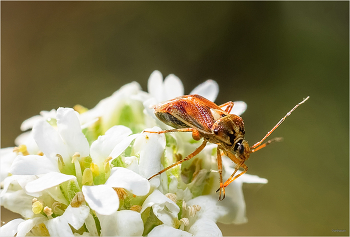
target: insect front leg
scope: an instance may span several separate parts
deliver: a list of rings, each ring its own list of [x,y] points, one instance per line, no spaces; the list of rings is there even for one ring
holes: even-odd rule
[[[242,175],[247,172],[248,168],[243,162],[239,167],[236,167],[235,171],[233,173],[230,177],[230,178],[226,180],[223,186],[224,188],[228,186],[229,184]],[[240,167],[245,169],[243,171],[235,176],[236,173]]]
[[[223,186],[222,169],[222,161],[221,152],[219,148],[217,148],[217,156],[218,170],[220,177],[220,186],[219,190],[220,190],[219,200],[223,200],[225,197],[225,187]],[[222,193],[223,191],[223,196],[221,199]]]
[[[219,106],[221,108],[227,106],[225,110],[225,112],[230,113],[234,105],[234,102],[230,101],[228,102],[227,102]]]
[[[202,144],[193,152],[182,160],[179,161],[167,167],[154,175],[147,179],[149,180],[155,177],[156,176],[161,174],[171,168],[173,168],[173,167],[178,165],[185,161],[189,160],[195,156],[203,150],[206,145],[207,141],[205,139]]]

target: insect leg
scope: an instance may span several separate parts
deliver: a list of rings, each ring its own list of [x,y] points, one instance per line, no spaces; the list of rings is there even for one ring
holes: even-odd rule
[[[144,132],[151,133],[155,133],[159,134],[171,132],[193,132],[193,128],[182,128],[180,129],[176,129],[166,130],[155,132],[157,131],[142,131]]]
[[[223,186],[224,188],[228,186],[229,184],[242,175],[247,172],[248,168],[244,163],[241,163],[240,166],[241,167],[244,169],[243,171],[235,176],[235,174],[239,168],[240,167],[236,167],[235,171],[233,173],[230,177],[230,178],[226,180]]]
[[[220,177],[220,193],[219,200],[223,200],[225,197],[225,189],[223,185],[222,170],[222,161],[221,152],[219,148],[217,148],[217,156],[218,170]],[[223,196],[221,199],[221,194],[223,191]]]
[[[171,168],[173,168],[173,167],[178,165],[185,161],[189,160],[195,156],[203,150],[206,145],[207,141],[205,139],[202,144],[197,149],[182,160],[179,161],[167,167],[154,175],[147,179],[149,180],[155,177],[156,176],[161,174]]]
[[[234,107],[234,102],[230,101],[228,102],[227,102],[219,106],[221,108],[227,106],[225,110],[225,112],[230,113],[232,109],[233,105]]]

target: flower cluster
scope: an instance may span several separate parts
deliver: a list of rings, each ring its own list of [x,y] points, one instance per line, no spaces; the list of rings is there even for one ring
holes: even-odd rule
[[[215,192],[219,185],[216,161],[216,145],[210,144],[196,157],[155,177],[148,182],[147,178],[194,151],[201,144],[192,139],[191,135],[184,133],[162,134],[142,132],[143,131],[158,131],[169,128],[155,117],[149,106],[184,94],[183,84],[175,75],[168,75],[164,81],[160,72],[156,71],[151,74],[148,83],[148,93],[142,91],[138,83],[133,82],[124,86],[109,97],[102,100],[93,108],[89,110],[79,105],[72,108],[61,108],[49,111],[43,111],[38,115],[23,121],[21,128],[24,132],[15,141],[17,147],[1,149],[1,205],[14,212],[21,214],[24,219],[14,219],[0,228],[1,236],[147,236],[204,236],[223,236],[216,223],[242,223],[246,222],[242,183],[266,183],[267,180],[251,175],[245,174],[226,188],[226,199],[217,202],[218,196]],[[215,81],[208,80],[195,88],[190,94],[199,94],[214,101],[218,93],[218,87]],[[227,157],[223,157],[223,178],[228,178],[233,171],[233,165]],[[240,115],[246,108],[245,102],[235,102],[232,113]]]

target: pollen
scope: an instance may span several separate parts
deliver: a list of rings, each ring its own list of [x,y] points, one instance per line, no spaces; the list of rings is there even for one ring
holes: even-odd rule
[[[29,155],[29,151],[28,153],[26,145],[21,145],[17,147],[14,147],[13,152],[14,152],[18,153],[16,154],[21,153],[25,156]]]
[[[84,196],[82,192],[77,192],[75,196],[74,197],[71,202],[71,206],[75,208],[78,207],[82,206],[81,205],[85,200]]]
[[[32,205],[32,210],[34,214],[38,214],[42,212],[41,211],[43,210],[43,204],[39,201],[35,201]]]
[[[127,196],[127,193],[125,189],[124,188],[120,188],[114,187],[113,189],[115,190],[120,200],[124,200]]]
[[[41,151],[40,150],[37,154],[37,155],[42,156],[44,156],[44,153]]]
[[[140,205],[134,205],[130,207],[130,210],[138,212],[140,212],[142,208]]]
[[[92,162],[90,165],[90,168],[92,172],[94,177],[98,176],[99,174],[99,169],[98,165]]]
[[[46,205],[44,209],[43,210],[43,211],[48,217],[52,215],[53,214],[52,209],[47,206]]]

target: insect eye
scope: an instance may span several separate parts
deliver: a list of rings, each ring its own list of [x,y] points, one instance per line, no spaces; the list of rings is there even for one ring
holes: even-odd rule
[[[219,129],[217,128],[214,129],[214,134],[218,135],[219,131]]]
[[[242,140],[241,140],[239,141],[235,144],[234,150],[238,153],[241,154],[243,154],[244,150],[244,147],[242,143]]]

